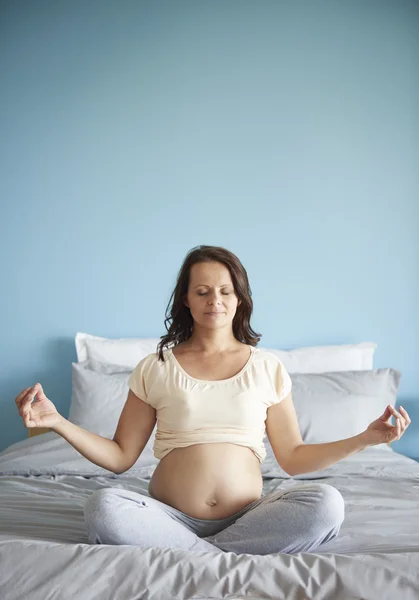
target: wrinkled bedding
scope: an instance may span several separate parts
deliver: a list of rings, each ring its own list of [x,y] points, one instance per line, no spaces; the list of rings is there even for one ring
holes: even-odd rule
[[[116,475],[88,461],[60,436],[52,432],[10,445],[0,455],[0,599],[10,600],[29,598],[39,600],[57,598],[114,600],[233,599],[255,599],[274,598],[280,600],[339,599],[419,600],[419,463],[389,449],[367,448],[323,470],[292,477],[264,477],[263,494],[304,481],[322,481],[338,488],[345,500],[345,518],[338,537],[310,553],[261,555],[197,552],[155,548],[143,549],[132,546],[89,545],[84,528],[83,505],[90,493],[103,487],[119,487],[147,494],[148,483],[156,465],[137,463],[123,474]]]

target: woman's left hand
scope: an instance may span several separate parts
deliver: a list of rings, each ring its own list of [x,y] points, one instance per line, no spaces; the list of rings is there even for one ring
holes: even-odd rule
[[[400,439],[411,422],[411,420],[406,410],[400,405],[400,414],[392,405],[388,405],[382,415],[376,420],[371,423],[365,431],[361,434],[364,441],[368,446],[376,445],[382,443],[390,443]],[[394,426],[388,422],[393,415],[396,423]]]

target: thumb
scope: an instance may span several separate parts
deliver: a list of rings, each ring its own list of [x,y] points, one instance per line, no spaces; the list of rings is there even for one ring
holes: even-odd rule
[[[44,398],[45,398],[45,394],[42,386],[38,381],[33,388],[33,392],[39,399]]]
[[[390,405],[388,405],[385,410],[383,414],[380,417],[381,420],[386,421],[391,417],[392,413],[390,409]]]

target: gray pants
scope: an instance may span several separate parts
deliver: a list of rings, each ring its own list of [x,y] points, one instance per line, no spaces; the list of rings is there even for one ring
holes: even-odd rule
[[[311,551],[337,536],[344,518],[344,500],[340,492],[333,486],[323,483],[296,484],[268,494],[252,502],[234,514],[223,519],[211,520],[194,518],[152,497],[120,488],[106,488],[93,492],[85,502],[84,515],[88,539],[93,544],[133,545],[145,548],[151,547],[172,548],[195,551],[246,553],[262,555],[281,552],[290,554]]]

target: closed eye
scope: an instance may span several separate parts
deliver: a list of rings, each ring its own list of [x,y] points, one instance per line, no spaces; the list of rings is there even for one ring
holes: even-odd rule
[[[198,293],[199,296],[207,295],[207,293]],[[228,293],[223,293],[223,295],[231,295]]]

